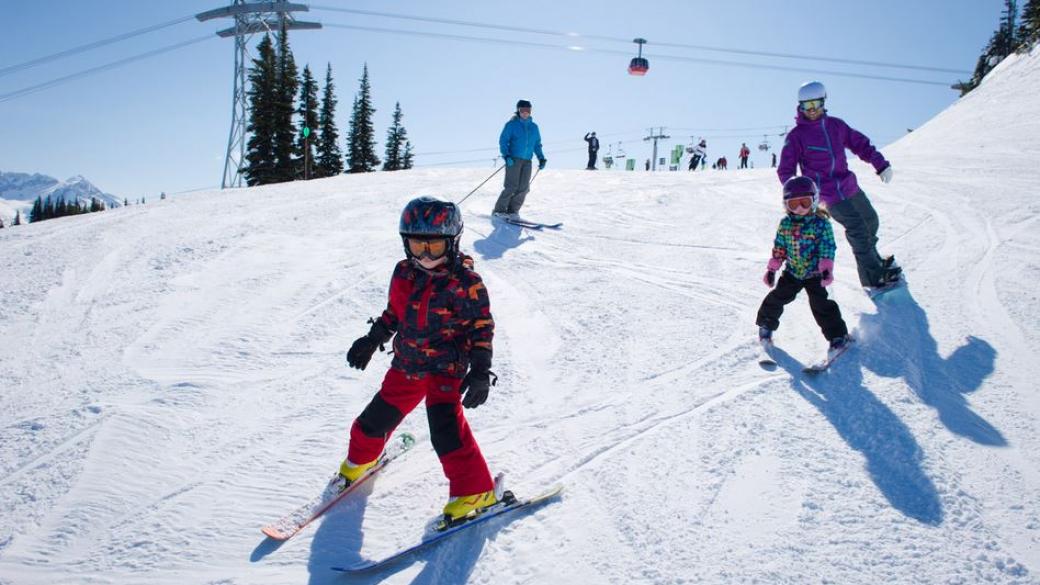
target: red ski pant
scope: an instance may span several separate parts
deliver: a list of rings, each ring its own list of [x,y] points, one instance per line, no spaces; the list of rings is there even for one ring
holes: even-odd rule
[[[449,482],[449,497],[478,494],[495,488],[488,467],[463,413],[459,389],[461,379],[428,374],[411,375],[391,367],[384,378],[381,389],[351,426],[348,459],[355,463],[365,463],[376,459],[383,451],[386,441],[402,420],[425,398],[432,442]]]

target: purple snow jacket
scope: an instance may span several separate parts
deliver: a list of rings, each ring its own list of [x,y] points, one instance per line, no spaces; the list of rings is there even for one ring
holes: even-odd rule
[[[782,151],[777,171],[781,183],[796,175],[797,165],[801,166],[801,174],[813,178],[819,187],[821,200],[829,206],[856,195],[860,191],[855,175],[848,168],[845,151],[846,147],[864,161],[870,163],[879,174],[890,164],[871,143],[868,137],[849,126],[841,119],[825,114],[815,121],[811,121],[799,110],[796,127],[788,133]]]

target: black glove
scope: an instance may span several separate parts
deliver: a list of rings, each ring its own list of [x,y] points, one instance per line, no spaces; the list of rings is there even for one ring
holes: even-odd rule
[[[540,170],[544,169],[547,163],[547,159],[545,158],[539,158],[538,161],[539,159],[538,169]]]
[[[392,337],[392,333],[383,324],[381,320],[370,320],[374,324],[367,335],[357,339],[352,345],[347,354],[347,361],[350,366],[363,371],[367,366],[375,351],[378,348],[382,349],[384,344]]]
[[[462,403],[465,408],[474,408],[484,403],[487,399],[490,386],[497,382],[497,377],[490,371],[491,359],[491,352],[484,349],[476,349],[470,352],[470,368],[463,380],[459,390],[464,397]]]

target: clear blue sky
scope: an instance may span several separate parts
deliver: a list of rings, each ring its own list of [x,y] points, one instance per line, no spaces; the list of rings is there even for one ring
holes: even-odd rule
[[[689,142],[691,135],[707,137],[711,160],[725,154],[732,165],[742,140],[751,146],[756,167],[769,162],[756,148],[768,126],[774,134],[794,118],[796,88],[805,80],[820,79],[829,87],[828,108],[883,146],[930,118],[957,99],[948,84],[968,76],[999,20],[1001,0],[821,2],[661,0],[644,9],[636,2],[534,0],[522,2],[323,0],[311,6],[328,6],[621,38],[646,37],[651,68],[647,77],[630,77],[625,69],[636,45],[391,19],[315,9],[298,17],[323,23],[406,30],[631,52],[625,55],[331,28],[290,34],[297,65],[309,64],[318,78],[331,62],[339,99],[338,122],[343,136],[363,63],[369,63],[379,140],[383,141],[395,101],[400,101],[419,165],[468,161],[454,166],[491,167],[499,132],[519,97],[532,101],[551,168],[583,168],[585,131],[597,130],[603,143],[602,154],[620,139],[629,155],[644,161],[650,149],[641,139],[650,127],[665,126],[669,145]],[[104,191],[130,198],[219,186],[230,121],[233,41],[213,39],[0,103],[0,171],[41,172],[61,179],[81,173]],[[182,0],[174,2],[44,0],[10,3],[0,41],[0,69],[87,43],[222,6],[222,1]],[[0,77],[0,95],[158,48],[210,34],[229,25],[228,21],[190,21],[155,32]],[[956,69],[963,74],[905,70],[656,46],[656,42]],[[662,55],[936,81],[945,85],[926,85],[816,73],[664,59]]]

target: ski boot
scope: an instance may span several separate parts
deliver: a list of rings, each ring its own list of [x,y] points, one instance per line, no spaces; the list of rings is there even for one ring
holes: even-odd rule
[[[829,352],[839,352],[844,350],[848,344],[850,340],[848,335],[838,337],[834,338],[829,341]]]
[[[343,480],[343,484],[339,491],[341,491],[362,477],[373,467],[379,462],[379,458],[370,462],[362,464],[355,464],[345,459],[340,466],[339,475]]]
[[[508,505],[516,500],[511,492],[503,490],[503,477],[501,473],[495,480],[495,487],[491,490],[471,495],[451,497],[443,510],[443,517],[436,525],[436,530],[441,531],[464,523],[477,517],[487,509],[501,502]]]
[[[765,327],[759,327],[758,337],[760,342],[765,343],[772,343],[772,335],[773,331]]]

